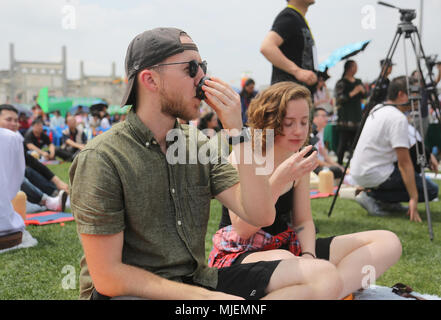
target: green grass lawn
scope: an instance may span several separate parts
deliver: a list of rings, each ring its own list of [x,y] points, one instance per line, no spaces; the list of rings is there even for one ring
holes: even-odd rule
[[[350,200],[338,199],[330,219],[327,215],[333,198],[311,200],[314,219],[319,231],[318,237],[323,237],[376,229],[384,229],[394,231],[401,240],[403,247],[403,253],[400,261],[377,280],[377,285],[391,286],[398,282],[404,283],[421,293],[441,295],[441,202],[434,202],[430,204],[435,239],[432,243],[429,239],[424,203],[419,205],[420,214],[423,220],[423,224],[411,223],[407,216],[399,215],[383,218],[370,217],[358,204]],[[28,230],[39,243],[36,247],[12,251],[0,254],[0,299],[37,299],[41,300],[52,299],[78,299],[78,293],[79,261],[82,255],[82,249],[76,231],[75,222],[69,222],[63,227],[58,224],[43,226],[29,226]],[[206,240],[206,248],[207,256],[211,248],[211,236],[217,229],[221,211],[220,203],[213,199],[211,206],[211,213]],[[61,179],[67,182],[69,163],[50,167]]]

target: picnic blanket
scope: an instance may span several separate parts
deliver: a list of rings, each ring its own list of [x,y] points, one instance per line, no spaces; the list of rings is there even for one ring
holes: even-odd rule
[[[43,160],[39,162],[43,163],[41,164],[48,165],[57,165],[61,163],[59,160]]]
[[[373,285],[369,287],[369,288],[355,292],[353,296],[354,296],[354,300],[417,300],[413,298],[407,298],[394,293],[392,288],[387,287],[383,286]],[[441,297],[434,295],[423,294],[413,291],[412,290],[411,294],[418,297],[428,300],[441,300]]]
[[[26,225],[45,225],[49,224],[60,223],[74,220],[73,214],[62,212],[46,211],[41,213],[33,214],[28,214],[26,219],[25,222]]]
[[[320,193],[318,189],[311,189],[310,192],[310,199],[320,198],[324,198],[332,196],[334,196],[336,191],[338,188],[339,187],[334,187],[334,192],[332,193]]]

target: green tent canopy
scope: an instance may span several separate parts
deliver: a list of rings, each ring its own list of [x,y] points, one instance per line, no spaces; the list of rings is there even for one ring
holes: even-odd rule
[[[121,107],[118,105],[110,105],[107,111],[110,115],[113,115],[117,113],[120,114],[125,114],[130,110],[131,106],[132,105],[127,105],[123,107]]]
[[[37,102],[45,113],[49,113],[58,110],[60,111],[63,117],[64,117],[69,110],[73,107],[79,105],[90,107],[91,105],[104,102],[102,99],[93,97],[48,97],[48,87],[43,87],[39,92]]]

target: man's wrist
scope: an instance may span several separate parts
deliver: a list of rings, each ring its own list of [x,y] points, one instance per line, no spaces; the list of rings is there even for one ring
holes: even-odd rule
[[[229,144],[234,146],[235,145],[243,142],[247,142],[251,140],[251,135],[248,127],[243,127],[241,130],[233,129],[227,131],[227,135],[226,137],[228,141]]]
[[[298,76],[298,74],[302,69],[296,65],[294,65],[291,70],[291,74],[297,78]]]
[[[236,128],[224,129],[224,131],[227,137],[232,137],[239,136],[241,134],[242,128],[243,127],[238,127],[240,128]]]

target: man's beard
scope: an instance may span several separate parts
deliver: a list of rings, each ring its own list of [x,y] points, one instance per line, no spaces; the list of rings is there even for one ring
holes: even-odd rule
[[[161,88],[160,93],[161,112],[166,115],[168,115],[175,118],[179,118],[183,120],[188,121],[196,119],[199,115],[199,111],[194,112],[191,108],[186,107],[183,97],[177,92],[171,95],[167,94],[163,88]]]

